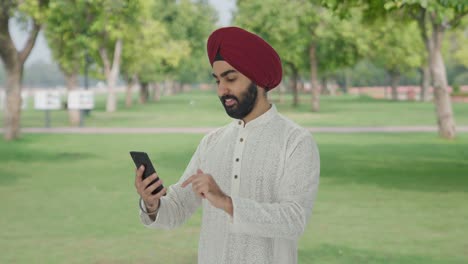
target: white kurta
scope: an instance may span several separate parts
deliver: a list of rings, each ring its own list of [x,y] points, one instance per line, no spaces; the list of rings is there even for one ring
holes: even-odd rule
[[[181,225],[202,205],[203,211],[198,253],[198,264],[216,264],[225,263],[242,264],[246,263],[259,264],[280,264],[297,263],[297,242],[310,218],[319,183],[320,165],[318,148],[309,132],[278,113],[273,104],[267,112],[244,125],[243,120],[235,120],[231,123],[208,134],[203,138],[179,182],[169,187],[168,194],[161,199],[161,204],[154,223],[144,214],[140,213],[143,224],[151,228],[171,229]],[[211,174],[224,193],[231,196],[233,204],[233,217],[211,205],[208,200],[198,198],[193,192],[191,186],[184,188],[179,187],[187,178],[196,173],[198,167],[206,173]]]

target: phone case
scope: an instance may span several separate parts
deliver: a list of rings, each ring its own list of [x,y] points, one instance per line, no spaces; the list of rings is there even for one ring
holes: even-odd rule
[[[130,154],[135,164],[136,168],[139,168],[142,164],[145,168],[145,170],[142,178],[145,179],[150,176],[154,173],[156,172],[152,163],[147,154],[148,153],[136,151],[131,151]],[[156,194],[164,188],[162,184],[152,192],[153,195]],[[156,182],[159,178],[160,177],[158,177],[149,184],[148,186]]]

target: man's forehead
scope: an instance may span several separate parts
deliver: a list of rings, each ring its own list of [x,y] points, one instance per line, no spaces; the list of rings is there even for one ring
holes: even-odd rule
[[[225,61],[217,61],[213,64],[213,68],[212,68],[214,77],[215,76],[220,76],[222,77],[228,74],[233,73],[237,73],[238,71],[231,65]]]

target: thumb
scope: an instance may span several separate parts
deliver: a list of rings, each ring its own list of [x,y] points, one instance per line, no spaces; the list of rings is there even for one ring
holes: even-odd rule
[[[204,173],[201,169],[197,169],[197,174],[204,174]]]

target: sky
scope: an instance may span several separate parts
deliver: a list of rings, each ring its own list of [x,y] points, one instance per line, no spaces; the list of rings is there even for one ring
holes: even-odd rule
[[[26,65],[29,65],[35,62],[39,61],[43,61],[48,63],[52,62],[52,58],[51,53],[46,41],[42,32],[39,33],[36,43],[31,53],[26,62]],[[218,26],[225,26],[229,25],[232,16],[232,12],[235,8],[235,0],[208,0],[215,8],[218,12],[219,19]],[[14,42],[17,48],[19,49],[23,47],[27,37],[27,33],[20,30],[20,29],[14,22],[10,20],[10,31]]]

